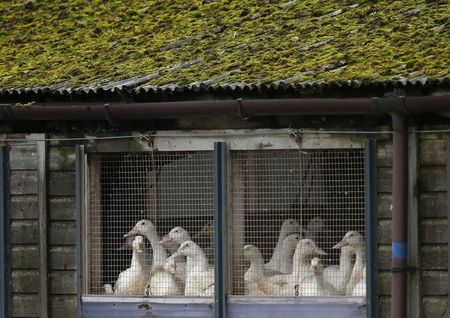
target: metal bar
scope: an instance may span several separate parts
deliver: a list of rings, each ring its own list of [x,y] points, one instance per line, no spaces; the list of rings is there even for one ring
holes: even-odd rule
[[[378,288],[377,284],[378,278],[378,244],[377,221],[377,140],[369,139],[366,140],[365,155],[365,221],[366,235],[367,257],[366,275],[367,279],[366,295],[368,308],[367,313],[367,318],[374,318],[378,317]]]
[[[83,287],[82,278],[83,268],[82,233],[84,198],[83,185],[84,163],[84,146],[80,145],[77,145],[75,150],[76,154],[76,222],[76,254],[77,276],[77,317],[81,318],[82,314],[82,309],[81,296],[83,292]]]
[[[40,292],[40,317],[44,318],[48,317],[48,308],[49,304],[48,297],[48,263],[47,224],[47,177],[46,173],[47,151],[47,146],[45,141],[37,141],[38,169],[38,191],[39,213],[39,256]],[[38,139],[45,139],[45,134],[39,134],[35,136]]]
[[[1,209],[0,226],[1,235],[0,236],[0,317],[11,317],[11,275],[10,260],[11,246],[10,223],[11,225],[10,216],[10,178],[9,155],[9,148],[3,145],[0,149],[0,198]]]
[[[408,212],[408,265],[414,268],[420,268],[420,223],[418,207],[418,195],[417,191],[418,187],[418,171],[419,167],[418,158],[418,134],[415,132],[410,132],[409,135],[409,155],[408,153],[409,167]],[[408,293],[407,297],[408,301],[408,317],[413,318],[419,318],[421,315],[421,286],[420,271],[416,270],[409,271],[408,280]],[[416,127],[412,127],[412,130],[416,130]]]
[[[215,291],[214,297],[215,307],[215,318],[226,318],[226,295],[228,279],[227,235],[227,184],[226,186],[227,175],[226,158],[227,160],[226,149],[226,144],[222,142],[216,142],[214,145],[214,208],[215,212],[214,217],[214,237]]]
[[[391,296],[391,318],[406,318],[407,310],[407,250],[407,231],[408,187],[408,144],[407,123],[405,115],[397,113],[392,113],[393,131],[394,129],[393,140],[393,190],[392,231],[392,267],[404,270],[392,272]]]

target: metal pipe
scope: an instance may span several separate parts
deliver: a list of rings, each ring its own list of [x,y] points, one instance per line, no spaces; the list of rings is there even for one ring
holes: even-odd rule
[[[450,111],[450,96],[430,96],[425,97],[386,98],[378,99],[365,98],[333,99],[316,98],[298,99],[268,99],[260,100],[256,99],[240,100],[212,100],[142,103],[42,103],[25,106],[14,104],[0,104],[0,119],[5,121],[18,120],[40,121],[45,120],[134,120],[193,117],[232,116],[239,116],[244,118],[252,116],[299,115],[305,114],[338,115],[381,115],[394,110],[388,104],[381,108],[377,100],[397,100],[402,99],[404,110],[412,114],[433,113],[445,113]]]
[[[392,274],[391,297],[391,318],[406,318],[407,310],[407,214],[408,190],[408,138],[406,116],[395,112],[391,114],[393,126],[393,187],[392,236]]]

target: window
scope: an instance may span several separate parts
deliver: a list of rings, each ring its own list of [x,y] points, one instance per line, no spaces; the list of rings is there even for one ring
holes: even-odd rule
[[[182,133],[161,132],[152,137],[151,143],[131,140],[129,144],[106,141],[86,147],[85,192],[86,196],[83,233],[84,246],[83,295],[150,296],[152,300],[162,296],[183,297],[205,297],[213,303],[214,283],[214,194],[214,142],[226,142],[228,172],[225,177],[228,200],[226,216],[227,221],[228,281],[227,293],[230,297],[230,304],[235,299],[281,296],[285,297],[310,296],[323,297],[338,296],[345,300],[347,296],[365,296],[366,247],[365,243],[367,194],[365,150],[362,138],[311,134],[303,136],[301,143],[286,130],[257,130],[253,131],[225,131]],[[365,303],[365,298],[361,297],[357,304]],[[353,277],[350,290],[347,284]]]

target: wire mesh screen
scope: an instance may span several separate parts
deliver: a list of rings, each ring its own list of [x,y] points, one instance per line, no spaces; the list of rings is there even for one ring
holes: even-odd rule
[[[213,165],[211,152],[157,152],[153,153],[127,153],[93,154],[88,157],[89,169],[88,256],[88,293],[96,294],[167,296],[179,295],[202,296],[211,296],[214,290],[213,259]]]
[[[239,295],[264,296],[308,296],[365,295],[364,192],[364,151],[360,149],[343,150],[314,150],[300,151],[296,150],[240,151],[232,152],[231,176],[232,212],[232,294]]]

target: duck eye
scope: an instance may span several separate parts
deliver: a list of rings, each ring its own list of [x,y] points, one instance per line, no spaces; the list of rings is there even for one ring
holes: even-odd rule
[[[179,231],[177,229],[173,232],[177,233]]]
[[[142,220],[141,225],[145,225],[145,221],[143,221]]]

